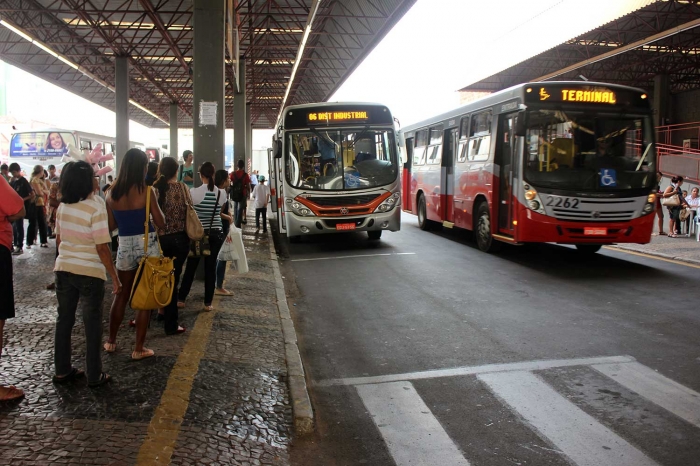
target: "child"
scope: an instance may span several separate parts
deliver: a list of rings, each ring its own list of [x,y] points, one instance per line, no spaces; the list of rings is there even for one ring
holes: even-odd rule
[[[255,205],[256,231],[260,231],[260,215],[262,215],[263,227],[263,233],[267,232],[266,216],[267,208],[270,198],[270,188],[265,183],[266,179],[261,174],[258,178],[258,182],[253,191],[253,196],[255,199]]]

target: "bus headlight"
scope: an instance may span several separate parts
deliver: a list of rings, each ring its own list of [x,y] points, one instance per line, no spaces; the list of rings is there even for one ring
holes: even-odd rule
[[[641,215],[646,215],[655,212],[656,198],[657,197],[655,193],[650,193],[647,198],[647,199],[646,203],[642,209],[642,211]]]
[[[654,205],[649,203],[647,203],[644,207],[643,209],[644,213],[651,213],[654,209]]]
[[[649,194],[647,199],[647,203],[653,204],[654,203],[656,199],[656,194],[654,193],[650,193],[652,194]]]
[[[386,199],[375,209],[374,213],[382,213],[390,211],[397,205],[399,204],[400,200],[400,193],[394,193]]]
[[[527,184],[524,184],[523,187],[525,191],[524,193],[524,197],[526,201],[525,205],[531,210],[544,215],[545,213],[540,199],[537,191]]]
[[[293,213],[299,216],[306,217],[316,216],[308,207],[301,203],[295,200],[289,199],[288,198],[287,202],[290,209]]]

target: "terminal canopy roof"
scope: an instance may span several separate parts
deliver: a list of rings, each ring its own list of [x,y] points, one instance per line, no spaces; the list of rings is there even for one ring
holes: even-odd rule
[[[0,0],[0,59],[109,109],[114,110],[115,56],[130,56],[130,95],[132,102],[141,106],[130,105],[130,119],[150,127],[165,127],[169,119],[171,101],[179,104],[178,127],[191,127],[193,110],[193,0]],[[247,100],[250,104],[253,128],[273,128],[297,57],[313,0],[220,0],[227,4],[227,55],[226,72],[227,126],[232,127],[232,101],[237,81],[237,59],[245,60]],[[311,32],[304,48],[286,104],[296,104],[328,100],[339,87],[416,0],[323,0],[313,19]]]
[[[606,82],[632,86],[651,91],[654,86],[654,76],[665,74],[669,76],[670,88],[673,93],[700,88],[700,0],[657,0],[655,2],[489,77],[463,88],[462,92],[494,92],[523,82],[549,80],[580,80],[582,76],[591,81]]]

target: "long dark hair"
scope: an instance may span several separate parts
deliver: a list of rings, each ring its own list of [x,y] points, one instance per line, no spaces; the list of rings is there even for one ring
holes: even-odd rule
[[[61,194],[61,202],[67,204],[73,204],[86,199],[93,193],[93,181],[94,173],[91,165],[83,161],[69,163],[65,165],[62,171],[59,187]]]
[[[139,149],[133,148],[126,152],[122,161],[119,172],[115,181],[110,190],[110,196],[115,202],[123,196],[127,194],[132,187],[136,186],[140,194],[146,187],[145,180],[146,171],[148,163],[148,158],[146,154]]]
[[[215,185],[218,187],[226,180],[228,179],[229,175],[227,171],[222,169],[218,170],[216,170],[215,175]]]
[[[214,191],[215,183],[214,177],[215,173],[215,166],[210,162],[206,162],[201,165],[199,169],[199,173],[203,176],[208,178],[208,182],[207,186],[209,191]]]
[[[173,157],[163,157],[160,162],[158,169],[157,181],[153,185],[158,191],[158,203],[162,209],[163,207],[169,187],[168,180],[172,179],[177,174],[179,166],[178,162]]]

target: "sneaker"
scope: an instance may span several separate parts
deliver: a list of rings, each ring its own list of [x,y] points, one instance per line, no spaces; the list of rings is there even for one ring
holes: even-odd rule
[[[31,245],[26,245],[26,249],[31,249]]]
[[[39,246],[42,248],[47,248],[50,246],[46,243],[43,243]]]
[[[12,252],[10,253],[13,255],[19,255],[23,254],[23,250],[20,248],[14,248]]]

